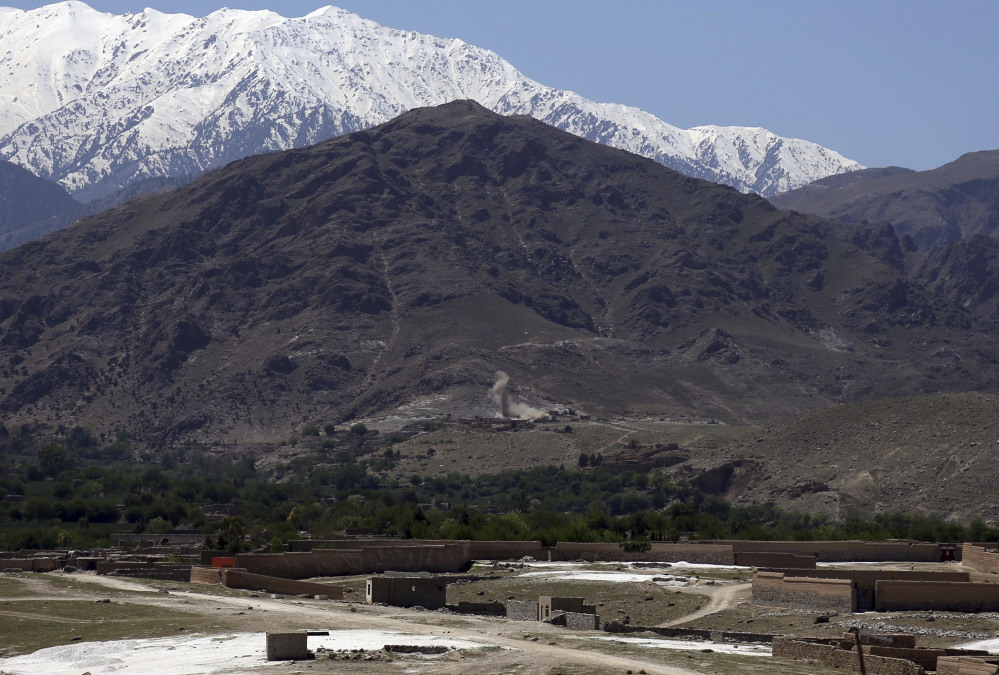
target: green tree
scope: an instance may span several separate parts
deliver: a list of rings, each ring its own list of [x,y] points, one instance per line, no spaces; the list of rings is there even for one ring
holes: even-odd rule
[[[73,457],[67,452],[66,447],[54,441],[47,444],[38,450],[38,462],[39,468],[42,474],[47,477],[54,477],[61,471],[72,468],[74,464]]]
[[[219,525],[218,548],[224,550],[231,552],[238,552],[242,550],[245,531],[245,527],[243,523],[239,518],[232,516],[224,516],[219,521]]]

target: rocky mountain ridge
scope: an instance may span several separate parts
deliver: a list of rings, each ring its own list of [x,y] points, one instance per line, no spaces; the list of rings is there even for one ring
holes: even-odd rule
[[[933,170],[917,172],[896,167],[864,170],[826,178],[789,192],[771,197],[771,201],[780,208],[791,209],[853,224],[888,222],[899,236],[909,237],[921,251],[935,249],[975,235],[996,236],[999,232],[999,149],[966,154],[954,161]]]
[[[502,117],[469,100],[410,112],[386,124],[305,148],[241,160],[173,191],[150,195],[0,256],[0,406],[11,423],[42,420],[138,433],[164,442],[271,444],[307,424],[345,421],[360,415],[499,415],[488,393],[498,370],[510,374],[515,399],[544,410],[570,407],[590,413],[712,417],[729,422],[762,421],[852,401],[942,391],[988,390],[998,385],[999,373],[990,326],[969,309],[844,239],[824,221],[778,210],[761,198],[681,175],[646,159],[581,139],[524,116]]]
[[[81,202],[104,198],[139,180],[193,175],[252,154],[298,147],[382,123],[409,109],[468,98],[504,115],[526,114],[580,136],[652,158],[684,173],[765,195],[787,190],[830,174],[859,169],[860,165],[814,143],[781,137],[761,128],[703,126],[683,131],[633,107],[595,102],[530,80],[496,54],[462,42],[384,27],[333,6],[296,19],[265,11],[221,10],[200,18],[151,10],[118,16],[101,13],[76,0],[69,0],[29,11],[0,8],[0,40],[7,48],[0,56],[0,156],[62,184]]]

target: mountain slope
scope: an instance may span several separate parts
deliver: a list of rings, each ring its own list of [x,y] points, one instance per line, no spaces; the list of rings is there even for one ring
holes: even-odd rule
[[[994,236],[999,232],[999,150],[968,153],[955,161],[930,171],[916,172],[896,168],[868,170],[827,178],[793,191],[770,198],[776,206],[855,223],[865,220],[890,222],[900,236],[910,236],[920,249],[927,250],[943,246],[975,234]]]
[[[6,250],[24,242],[38,237],[66,226],[82,214],[82,207],[58,184],[38,178],[25,169],[10,163],[0,161],[0,250]]]
[[[688,464],[678,469],[678,474],[696,482],[713,478],[714,488],[738,504],[771,504],[808,513],[824,512],[840,520],[852,514],[868,517],[873,513],[929,513],[964,521],[975,515],[994,519],[996,478],[994,456],[999,437],[999,399],[994,395],[968,393],[873,401],[832,408],[775,424],[721,450],[706,449],[692,454]]]
[[[194,175],[248,155],[300,146],[381,123],[408,109],[470,98],[501,114],[527,114],[585,138],[636,152],[688,174],[766,195],[796,187],[826,175],[857,169],[860,165],[816,144],[777,136],[760,128],[705,126],[683,131],[633,107],[596,103],[531,81],[494,53],[454,40],[387,28],[331,6],[301,18],[287,19],[271,12],[221,10],[203,18],[147,10],[138,15],[104,15],[75,0],[26,11],[0,8],[0,40],[7,48],[0,56],[0,156],[60,182],[82,202],[104,197],[133,182],[145,178]]]
[[[777,211],[765,200],[675,173],[647,159],[579,139],[527,117],[501,117],[469,101],[412,111],[389,123],[303,149],[244,159],[177,190],[148,196],[0,256],[0,364],[0,405],[11,422],[40,419],[205,441],[272,442],[307,424],[370,414],[497,414],[488,392],[496,370],[509,372],[517,396],[542,409],[567,405],[597,414],[683,414],[734,421],[761,420],[870,397],[995,387],[999,373],[990,336],[966,310],[834,235],[821,221]]]

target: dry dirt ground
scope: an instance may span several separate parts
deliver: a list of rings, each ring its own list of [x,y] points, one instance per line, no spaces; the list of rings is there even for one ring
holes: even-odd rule
[[[674,675],[697,673],[763,673],[774,666],[770,657],[729,655],[699,651],[690,653],[637,647],[591,638],[608,634],[579,632],[540,623],[375,606],[349,602],[327,602],[294,598],[274,598],[268,595],[170,582],[148,582],[82,574],[68,575],[53,573],[0,578],[0,654],[7,656],[77,640],[99,640],[176,635],[316,629],[355,629],[382,630],[465,639],[487,645],[482,649],[454,651],[439,657],[379,655],[375,661],[339,661],[321,657],[308,662],[280,663],[247,671],[264,675],[275,673],[470,673],[656,673]],[[717,587],[719,591],[705,607],[691,612],[690,618],[735,601],[746,583]],[[798,664],[786,664],[787,673],[821,672]],[[684,589],[701,594],[701,589]]]
[[[464,673],[621,674],[765,674],[779,668],[786,675],[824,675],[839,672],[814,663],[785,661],[767,656],[725,654],[710,648],[680,651],[598,639],[611,637],[608,633],[570,630],[546,624],[451,613],[285,597],[191,584],[124,579],[83,574],[45,574],[0,575],[0,657],[29,653],[44,647],[88,641],[191,635],[213,635],[309,629],[331,630],[348,629],[378,630],[470,640],[485,646],[478,649],[454,650],[440,656],[364,654],[369,660],[335,660],[322,653],[308,662],[281,662],[244,671],[261,675],[301,673],[404,673],[444,675]],[[635,624],[672,626],[829,637],[842,634],[852,622],[878,623],[921,632],[920,644],[942,646],[999,635],[999,616],[902,613],[833,616],[828,623],[816,624],[813,614],[754,609],[745,572],[726,571],[702,573],[687,587],[650,589],[650,582],[603,584],[582,581],[579,589],[591,603],[599,601],[602,619],[615,619],[623,606]],[[449,588],[449,603],[461,598],[487,601],[504,592],[527,598],[544,583],[510,574]],[[345,579],[349,599],[362,598],[363,576]],[[489,568],[472,570],[488,577]],[[612,598],[613,588],[619,589],[620,599]]]

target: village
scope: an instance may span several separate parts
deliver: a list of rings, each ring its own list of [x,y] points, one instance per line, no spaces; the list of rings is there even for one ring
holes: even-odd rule
[[[521,664],[529,672],[675,672],[750,672],[767,657],[791,672],[834,672],[838,669],[893,675],[999,673],[999,555],[994,544],[895,542],[652,542],[638,548],[612,544],[559,542],[555,547],[528,541],[428,541],[373,537],[291,541],[283,553],[227,553],[204,549],[192,534],[172,533],[144,542],[135,535],[114,536],[108,550],[4,553],[0,559],[0,612],[8,626],[0,673],[38,672],[39,659],[75,654],[64,671],[45,661],[47,672],[77,672],[95,657],[85,650],[110,639],[171,639],[171,659],[193,640],[225,634],[217,643],[247,651],[241,659],[186,672],[290,672],[270,669],[302,662],[315,671],[348,659],[363,673],[366,664],[464,673],[471,662]],[[114,592],[87,603],[108,610],[128,605],[190,611],[185,605],[213,604],[226,618],[171,638],[179,627],[125,625],[90,637],[66,620],[54,592],[73,581],[66,603]],[[39,643],[52,645],[30,654],[24,632],[47,625],[61,627]],[[390,629],[380,641],[344,631]],[[526,666],[538,659],[552,668],[538,671]]]

